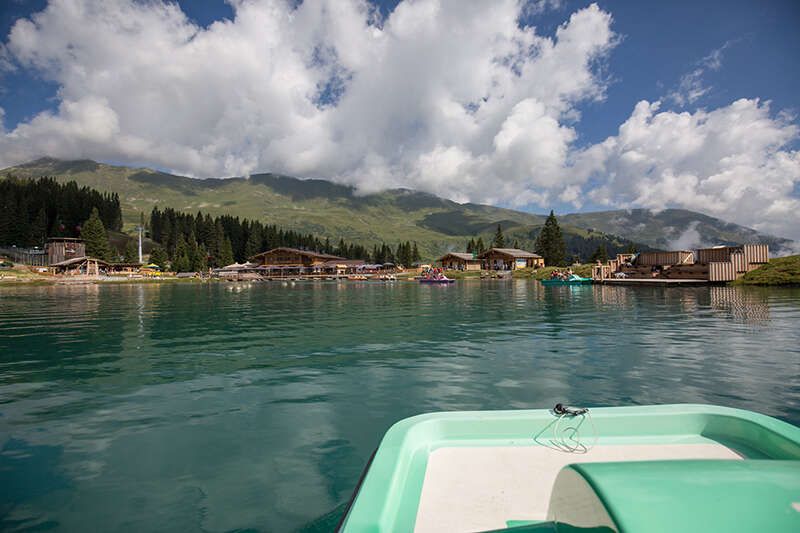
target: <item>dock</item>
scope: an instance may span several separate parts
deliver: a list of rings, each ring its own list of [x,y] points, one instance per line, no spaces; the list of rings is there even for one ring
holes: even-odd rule
[[[652,278],[647,279],[627,278],[610,278],[612,279],[594,280],[594,284],[609,285],[636,286],[695,286],[708,285],[712,282],[702,279],[674,279]]]

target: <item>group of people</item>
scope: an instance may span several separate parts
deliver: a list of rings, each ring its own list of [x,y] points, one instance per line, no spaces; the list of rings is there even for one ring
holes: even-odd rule
[[[423,274],[424,279],[432,279],[436,280],[445,279],[444,270],[440,267],[434,267],[425,271]]]
[[[557,279],[565,281],[569,280],[573,276],[573,272],[571,268],[564,271],[558,270],[554,270],[551,274],[550,279]]]

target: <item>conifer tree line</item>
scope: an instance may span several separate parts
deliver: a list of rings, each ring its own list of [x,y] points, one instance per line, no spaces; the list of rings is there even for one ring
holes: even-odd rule
[[[466,247],[466,252],[471,253],[476,256],[483,253],[487,248],[481,236],[476,239],[472,238],[467,242]]]
[[[371,255],[367,256],[367,259],[375,263],[393,263],[405,266],[410,266],[415,263],[421,261],[421,256],[416,242],[407,241],[399,243],[394,250],[383,242],[380,246],[375,245]]]
[[[209,214],[200,212],[194,215],[177,211],[171,208],[160,209],[156,206],[150,214],[149,229],[150,238],[161,245],[151,252],[151,261],[163,267],[169,261],[174,271],[199,271],[211,267],[219,267],[238,262],[244,262],[256,254],[277,247],[291,247],[353,259],[360,259],[379,263],[394,262],[407,266],[421,259],[416,243],[407,242],[399,244],[394,248],[384,243],[374,246],[372,252],[360,244],[348,243],[341,239],[335,245],[328,239],[322,240],[314,235],[283,229],[278,226],[227,215],[213,217]]]
[[[83,223],[90,218],[93,208],[97,209],[99,218],[105,228],[117,231],[122,230],[122,215],[119,197],[116,193],[103,193],[88,187],[79,187],[75,181],[60,183],[52,178],[45,177],[34,180],[10,177],[0,180],[0,245],[15,245],[21,247],[42,246],[48,237],[80,237]]]

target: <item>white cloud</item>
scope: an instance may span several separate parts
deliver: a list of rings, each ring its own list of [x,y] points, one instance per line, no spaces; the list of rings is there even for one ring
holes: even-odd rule
[[[422,0],[401,2],[385,21],[366,0],[307,0],[298,6],[287,0],[232,0],[235,17],[202,28],[191,22],[174,2],[122,0],[51,0],[45,11],[15,23],[1,52],[7,68],[28,69],[58,85],[58,108],[0,132],[0,165],[16,164],[42,155],[140,162],[203,178],[267,171],[333,179],[369,191],[398,186],[417,188],[454,199],[547,207],[557,200],[579,206],[589,197],[609,205],[657,207],[685,206],[797,237],[796,200],[790,193],[798,179],[798,154],[786,148],[798,133],[790,118],[771,116],[767,104],[743,99],[719,110],[688,113],[659,112],[658,104],[640,103],[615,138],[576,152],[581,103],[603,100],[607,86],[597,67],[618,43],[610,14],[593,5],[572,13],[551,37],[519,25],[519,19],[539,10],[560,8],[561,2]],[[722,49],[697,65],[704,70],[718,68]]]
[[[429,190],[446,196],[499,201],[542,196],[517,194],[520,189],[559,189],[568,148],[577,134],[563,121],[574,116],[577,102],[602,98],[604,90],[591,65],[614,45],[610,16],[594,5],[573,13],[552,38],[537,35],[534,28],[520,28],[517,22],[529,5],[510,0],[475,2],[424,0],[402,3],[383,21],[371,4],[357,0],[307,0],[297,7],[280,0],[240,0],[233,2],[235,20],[216,22],[204,29],[193,24],[175,4],[151,1],[52,0],[44,11],[14,24],[6,46],[15,63],[58,83],[60,106],[55,113],[43,113],[7,132],[0,141],[0,162],[11,165],[42,154],[64,157],[86,156],[124,161],[143,161],[200,177],[239,174],[268,170],[308,176],[330,177],[370,190],[401,185]]]
[[[694,103],[712,90],[712,86],[708,85],[703,77],[710,71],[718,71],[722,65],[722,58],[724,52],[734,41],[727,41],[724,45],[714,50],[695,64],[694,68],[688,73],[682,76],[677,87],[668,94],[666,98],[681,107]]]
[[[783,116],[771,117],[769,105],[758,100],[740,99],[727,106],[712,111],[698,110],[693,113],[659,112],[659,103],[639,102],[630,118],[620,126],[618,135],[588,149],[577,157],[578,166],[587,178],[592,175],[604,177],[603,183],[589,194],[593,200],[606,205],[647,207],[657,209],[677,206],[699,211],[765,231],[795,238],[800,237],[800,200],[792,196],[793,189],[800,181],[800,152],[787,148],[798,136],[798,128]]]

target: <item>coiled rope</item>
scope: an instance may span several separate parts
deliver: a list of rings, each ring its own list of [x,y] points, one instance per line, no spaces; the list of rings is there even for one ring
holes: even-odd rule
[[[541,445],[567,453],[585,454],[595,446],[598,439],[597,431],[588,408],[576,408],[565,406],[559,402],[551,411],[556,418],[539,431],[534,437],[534,441]],[[581,429],[587,419],[590,423],[593,438],[590,445],[586,445],[581,438]],[[552,427],[552,432],[549,437],[545,435]]]

